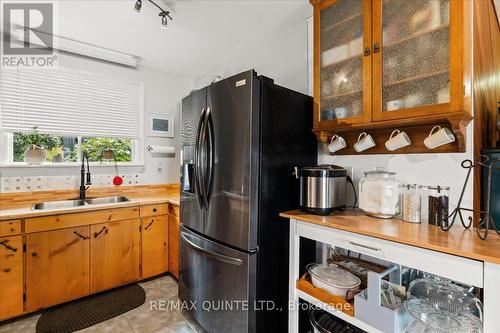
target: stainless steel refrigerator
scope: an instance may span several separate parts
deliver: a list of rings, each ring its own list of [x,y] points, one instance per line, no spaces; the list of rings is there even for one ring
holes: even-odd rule
[[[181,132],[182,165],[181,170],[181,235],[179,297],[202,327],[211,333],[228,332],[285,332],[287,325],[288,281],[288,244],[289,234],[287,220],[279,217],[278,212],[297,208],[299,196],[298,182],[293,175],[293,167],[317,164],[317,142],[311,130],[313,125],[312,98],[277,85],[271,79],[261,76],[250,70],[215,83],[192,93],[182,101]]]

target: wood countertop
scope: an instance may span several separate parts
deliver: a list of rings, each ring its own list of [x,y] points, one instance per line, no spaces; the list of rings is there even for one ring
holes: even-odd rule
[[[172,185],[165,185],[130,186],[119,189],[113,188],[99,188],[89,191],[88,197],[100,197],[117,195],[121,195],[131,198],[128,202],[82,206],[69,208],[34,211],[31,207],[34,202],[65,200],[69,198],[73,198],[77,196],[76,190],[47,191],[43,192],[21,193],[20,194],[14,193],[2,194],[0,197],[0,221],[19,219],[60,214],[74,213],[135,206],[167,203],[180,206],[179,188],[176,184]]]
[[[108,204],[89,205],[71,208],[57,209],[51,209],[36,211],[29,208],[8,209],[0,211],[0,222],[7,220],[28,218],[61,214],[75,213],[108,209],[130,207],[135,206],[167,203],[179,206],[179,198],[170,196],[166,196],[162,197],[147,197],[131,198],[131,200],[127,202]]]
[[[345,231],[418,247],[476,260],[500,264],[500,238],[493,230],[486,241],[481,240],[477,235],[475,230],[465,230],[460,223],[447,232],[443,231],[438,227],[432,226],[425,223],[418,224],[406,222],[399,219],[378,219],[367,216],[358,211],[348,211],[327,216],[321,216],[309,214],[296,210],[281,213],[280,216]]]

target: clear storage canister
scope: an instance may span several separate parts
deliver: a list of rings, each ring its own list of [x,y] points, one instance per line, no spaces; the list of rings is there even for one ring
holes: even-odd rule
[[[365,172],[365,177],[359,182],[360,193],[359,208],[363,210],[367,215],[382,218],[391,218],[399,214],[399,183],[396,179],[396,173],[386,171],[382,168],[378,167],[375,171],[371,171]]]
[[[415,223],[421,223],[421,194],[422,186],[414,184],[415,185],[406,184],[401,186],[401,201],[402,209],[401,207],[402,215],[402,219],[405,221]]]
[[[450,188],[445,186],[428,186],[428,223],[432,225],[441,226],[448,226],[449,202],[449,192]]]

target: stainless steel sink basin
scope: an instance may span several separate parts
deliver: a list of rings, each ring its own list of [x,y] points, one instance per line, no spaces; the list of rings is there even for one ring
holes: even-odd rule
[[[87,198],[86,203],[90,205],[105,204],[109,204],[126,202],[130,201],[130,199],[126,197],[122,196],[112,196],[110,197],[104,197],[88,199]]]
[[[37,203],[33,205],[33,210],[50,210],[57,209],[72,208],[76,207],[83,206],[85,205],[85,201],[76,199],[78,200],[68,200],[54,201]]]
[[[113,196],[109,197],[90,198],[85,200],[76,199],[56,201],[43,202],[34,204],[32,208],[34,210],[53,210],[79,207],[89,205],[110,204],[127,202],[131,200],[127,197],[121,196]]]

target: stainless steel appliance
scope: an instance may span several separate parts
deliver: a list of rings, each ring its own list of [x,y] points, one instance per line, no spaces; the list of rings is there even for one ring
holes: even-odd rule
[[[218,82],[192,93],[182,101],[181,130],[182,167],[181,216],[181,247],[179,289],[179,299],[197,305],[190,310],[194,318],[209,332],[285,332],[287,327],[288,277],[288,222],[279,216],[279,212],[298,207],[299,187],[292,173],[293,167],[314,164],[317,158],[317,142],[312,132],[312,98],[276,85],[271,79],[259,76],[251,70]],[[263,307],[265,300],[273,303],[274,309]]]
[[[306,167],[298,169],[298,176],[300,184],[300,206],[301,210],[307,212],[319,215],[327,215],[336,210],[344,209],[346,206],[346,193],[347,171],[343,167],[332,165],[321,165],[319,166]]]

